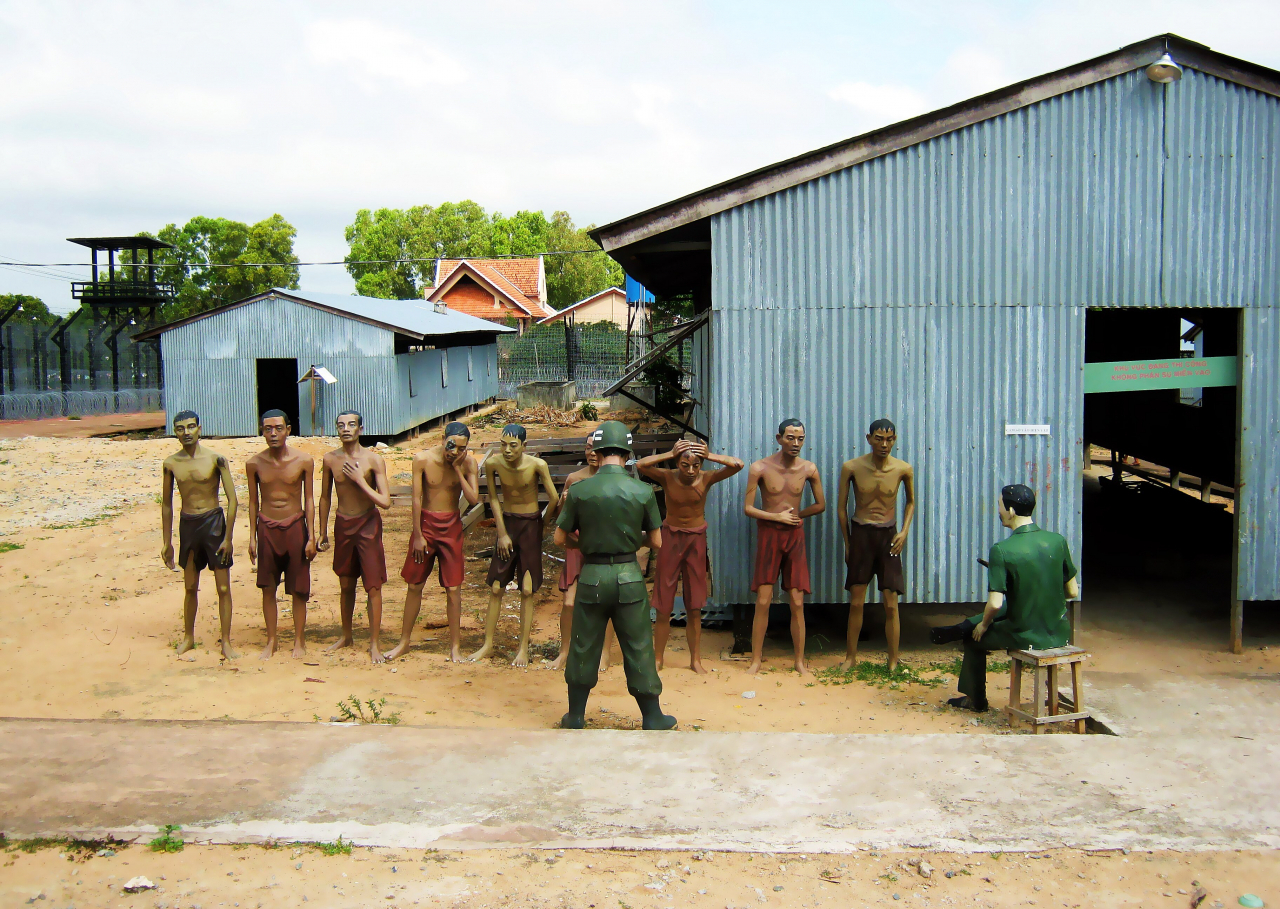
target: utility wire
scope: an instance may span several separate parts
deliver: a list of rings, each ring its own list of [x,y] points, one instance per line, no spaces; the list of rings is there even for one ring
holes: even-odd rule
[[[560,256],[604,253],[600,248],[579,250],[552,251],[524,254],[501,254],[477,256],[453,255],[449,256],[347,261],[343,260],[304,262],[278,262],[222,263],[175,263],[115,262],[115,268],[199,268],[286,267],[371,265],[393,265],[450,260],[528,258],[536,256]],[[12,266],[32,268],[55,268],[70,267],[91,268],[93,263],[77,262],[34,263],[10,261],[0,261],[0,266]],[[98,268],[105,269],[111,267],[99,261]]]

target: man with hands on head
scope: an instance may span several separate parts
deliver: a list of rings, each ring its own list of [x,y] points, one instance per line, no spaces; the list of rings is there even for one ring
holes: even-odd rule
[[[681,439],[670,452],[652,455],[636,462],[637,472],[661,484],[665,494],[667,514],[661,528],[664,544],[658,552],[653,602],[658,616],[654,626],[654,643],[657,669],[663,668],[676,589],[683,577],[690,667],[695,673],[706,674],[700,658],[701,611],[708,595],[708,563],[705,509],[707,494],[712,486],[734,475],[744,467],[742,460],[710,453],[705,443]],[[701,464],[706,460],[722,466],[718,470],[704,471]],[[675,469],[658,469],[657,464],[669,460],[675,460]]]
[[[400,643],[386,655],[389,660],[399,657],[409,649],[413,627],[420,612],[423,588],[435,561],[439,562],[439,582],[446,592],[446,607],[450,633],[450,660],[457,663],[463,660],[460,648],[461,589],[464,578],[463,529],[459,507],[460,496],[471,506],[479,502],[478,468],[469,451],[470,430],[463,422],[450,422],[445,428],[442,443],[415,455],[412,466],[412,530],[409,550],[401,575],[408,584]]]
[[[382,587],[387,579],[380,510],[388,509],[391,503],[384,461],[376,452],[363,446],[360,440],[363,427],[362,415],[355,411],[344,411],[337,416],[336,425],[341,447],[324,454],[321,485],[319,550],[328,549],[328,519],[334,490],[337,495],[337,514],[334,521],[334,554],[333,569],[340,582],[342,637],[327,649],[333,651],[353,645],[352,628],[357,580],[362,580],[367,594],[371,636],[370,655],[374,664],[385,661],[378,645],[382,608]]]

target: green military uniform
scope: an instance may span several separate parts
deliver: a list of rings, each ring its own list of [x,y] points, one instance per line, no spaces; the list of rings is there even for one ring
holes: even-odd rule
[[[1065,584],[1078,573],[1063,535],[1043,530],[1032,522],[1018,527],[1004,540],[992,545],[989,558],[989,591],[1005,593],[1005,605],[978,642],[968,635],[964,639],[964,656],[958,686],[976,705],[986,706],[986,654],[993,651],[1017,649],[1046,649],[1067,645],[1070,632],[1066,611]],[[967,620],[974,627],[983,620],[980,615]]]
[[[622,653],[628,691],[638,699],[648,728],[665,728],[653,718],[662,716],[656,702],[663,686],[656,670],[647,588],[634,555],[644,541],[645,532],[661,528],[661,517],[652,488],[617,465],[602,465],[593,476],[571,485],[556,525],[567,533],[577,532],[584,563],[577,582],[570,648],[564,675],[570,691],[570,712],[563,725],[577,725],[569,718],[581,715],[587,693],[597,684],[599,663],[608,621],[612,620]],[[595,450],[607,454],[609,449],[630,450],[630,437],[623,425],[609,420],[596,432]]]

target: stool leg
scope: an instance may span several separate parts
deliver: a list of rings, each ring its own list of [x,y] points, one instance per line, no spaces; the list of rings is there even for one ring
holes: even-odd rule
[[[1015,709],[1021,709],[1021,690],[1022,668],[1021,661],[1014,659],[1011,662],[1011,670],[1009,704],[1010,708]],[[1014,720],[1014,716],[1011,712],[1009,719],[1012,728]]]
[[[1059,713],[1059,693],[1058,689],[1059,677],[1059,666],[1055,664],[1047,667],[1048,681],[1048,714],[1056,717]]]
[[[1043,688],[1041,668],[1034,665],[1030,667],[1034,675],[1033,694],[1034,698],[1031,713],[1037,719],[1043,716],[1045,693]],[[1034,734],[1042,734],[1042,723],[1034,722]]]
[[[1082,669],[1082,663],[1076,662],[1071,664],[1073,696],[1075,704],[1075,712],[1080,713],[1085,712],[1083,696]],[[1081,735],[1086,733],[1086,719],[1078,719],[1076,723],[1076,732]]]

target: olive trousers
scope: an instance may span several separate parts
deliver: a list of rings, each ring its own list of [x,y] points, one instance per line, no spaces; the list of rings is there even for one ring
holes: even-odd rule
[[[579,577],[574,606],[571,643],[564,677],[568,684],[594,688],[598,680],[599,663],[608,622],[612,621],[621,651],[628,690],[632,696],[659,695],[663,685],[656,669],[648,595],[639,567],[634,562],[615,565],[585,564]]]

